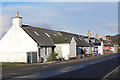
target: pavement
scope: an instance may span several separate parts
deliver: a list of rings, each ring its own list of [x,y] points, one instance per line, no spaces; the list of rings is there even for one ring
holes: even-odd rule
[[[3,72],[3,79],[9,79],[15,77],[21,76],[30,75],[43,71],[48,70],[56,69],[64,67],[72,66],[73,65],[80,64],[92,61],[105,59],[106,58],[112,56],[119,55],[114,53],[112,54],[104,55],[100,56],[102,55],[94,56],[92,56],[80,59],[74,59],[67,61],[59,62],[45,63],[30,64],[25,64],[9,67],[3,67],[2,74]]]

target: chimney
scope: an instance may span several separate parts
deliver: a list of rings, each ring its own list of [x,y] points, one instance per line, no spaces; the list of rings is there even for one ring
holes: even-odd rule
[[[106,37],[103,35],[102,39],[105,40],[106,40]]]
[[[110,39],[109,40],[110,36],[108,36],[110,35],[106,36],[107,41],[111,40]]]
[[[97,33],[96,34],[95,38],[99,40],[99,37]]]
[[[90,39],[91,35],[90,31],[88,31],[88,32],[88,36]]]
[[[20,26],[21,28],[22,24],[22,17],[19,17],[19,12],[16,12],[16,17],[13,17],[12,20],[12,26]]]

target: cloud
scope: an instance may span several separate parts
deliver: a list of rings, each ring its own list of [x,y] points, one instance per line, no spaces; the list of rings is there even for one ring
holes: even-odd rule
[[[84,11],[88,11],[92,10],[86,7],[70,7],[68,8],[63,8],[66,10],[72,12]]]
[[[96,29],[96,33],[100,34],[101,38],[103,35],[108,35],[106,34],[111,35],[111,33],[115,35],[116,34],[118,33],[118,24],[114,23],[105,23],[107,24],[97,25],[96,24],[96,28],[94,29]],[[94,25],[94,27],[95,27],[95,26]]]
[[[37,18],[40,17],[42,18],[40,19],[44,19],[43,20],[47,18],[52,18],[50,19],[55,18],[61,18],[59,11],[60,10],[58,10],[54,7],[48,7],[44,6],[40,7],[42,6],[28,5],[20,5],[22,6],[18,5],[20,6],[14,5],[9,5],[5,7],[3,7],[3,12],[5,13],[12,14],[16,12],[17,11],[21,12],[21,14],[22,14],[26,17],[34,17],[34,20],[37,16]]]
[[[118,27],[118,24],[112,23],[106,24],[107,27],[114,27],[112,28]]]
[[[105,25],[109,30],[118,31],[118,24],[113,23],[109,23]]]
[[[104,18],[96,20],[100,22],[106,22],[104,23],[109,22],[109,20]]]
[[[11,22],[10,17],[9,15],[0,15],[0,20],[1,18],[0,22],[1,20],[0,25],[0,30],[1,28],[0,33],[0,40],[4,35],[8,30],[9,30],[11,26],[10,25]]]
[[[14,14],[18,11],[20,13],[20,17],[22,14],[23,20],[23,24],[27,24],[26,23],[30,25],[37,26],[35,27],[40,27],[48,29],[59,30],[70,31],[69,28],[65,27],[65,25],[62,25],[60,22],[61,19],[65,18],[65,14],[64,16],[59,9],[55,7],[42,6],[32,5],[10,5],[3,7],[3,12],[4,14],[8,14],[10,16],[16,15]],[[10,22],[9,26],[11,24]]]
[[[111,31],[109,32],[114,31],[118,31],[118,24],[112,23],[108,23],[106,24],[100,25],[96,27],[97,31]]]

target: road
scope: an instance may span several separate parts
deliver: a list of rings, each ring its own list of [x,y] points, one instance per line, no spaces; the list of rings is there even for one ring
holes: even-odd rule
[[[44,69],[39,66],[39,67],[41,70],[38,69],[38,66],[37,68],[37,72],[35,72],[33,71],[35,70],[30,70],[26,72],[32,73],[30,72],[34,72],[34,73],[31,74],[11,76],[9,80],[14,80],[12,79],[16,80],[18,79],[22,80],[26,79],[39,80],[48,78],[49,79],[62,79],[60,78],[65,79],[83,79],[81,80],[88,79],[98,79],[96,80],[100,79],[100,80],[106,75],[114,69],[119,66],[120,63],[118,59],[120,59],[120,55],[114,55],[110,56],[106,56],[108,57],[104,56],[101,57],[97,56],[99,57],[93,56],[97,58],[93,58],[91,57],[87,59],[82,61],[83,60],[79,61],[62,63],[57,63],[50,65],[50,64],[45,66],[44,64],[44,68],[47,68],[45,69]],[[23,72],[21,73],[25,73],[25,71]],[[36,67],[32,68],[35,69],[35,68]],[[5,78],[4,78],[5,80],[7,79]],[[4,76],[6,77],[5,74]]]
[[[120,63],[118,65],[118,58],[112,58],[112,59],[100,62],[95,64],[89,65],[86,66],[81,69],[78,69],[70,72],[64,73],[56,76],[50,77],[53,78],[79,78],[84,79],[82,78],[88,79],[93,78],[98,80],[99,78],[100,80],[111,71],[117,67],[118,67],[118,66]],[[120,60],[120,57],[119,58]]]

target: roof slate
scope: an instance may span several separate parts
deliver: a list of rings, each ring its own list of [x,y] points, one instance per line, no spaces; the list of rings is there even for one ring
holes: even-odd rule
[[[103,41],[104,46],[113,46],[115,44],[111,41],[103,40],[102,38],[99,40]]]
[[[89,43],[88,43],[79,35],[65,32],[59,31],[50,30],[41,28],[34,27],[26,25],[23,25],[22,28],[35,40],[38,44],[39,42],[39,46],[54,46],[54,44],[66,43],[70,43],[72,38],[73,37],[74,37],[78,47],[89,47]],[[50,36],[45,35],[47,34]],[[38,32],[39,35],[37,35]]]
[[[25,32],[32,38],[34,39],[32,40],[35,40],[38,44],[38,46],[55,46],[51,38],[49,37],[39,28],[29,26],[25,25],[27,26],[23,25],[22,27]]]

